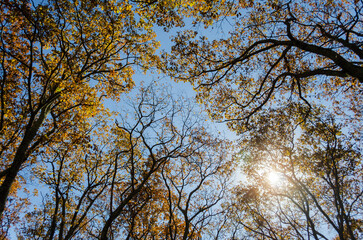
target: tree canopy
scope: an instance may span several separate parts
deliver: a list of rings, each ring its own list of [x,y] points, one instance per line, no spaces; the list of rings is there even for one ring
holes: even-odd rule
[[[323,1],[235,0],[197,1],[137,0],[117,1],[49,0],[45,1],[1,0],[0,5],[0,137],[0,232],[2,239],[12,239],[15,233],[22,239],[356,239],[362,238],[362,159],[363,7],[363,0]],[[151,79],[155,74],[191,84],[196,92],[197,101],[180,97],[172,90]],[[224,139],[210,126],[216,122],[225,122],[238,139]],[[163,41],[156,41],[157,34],[171,37],[171,51],[165,50]],[[135,73],[144,73],[146,84],[135,78]]]
[[[362,155],[362,72],[363,68],[362,29],[363,1],[231,1],[229,15],[219,20],[220,27],[229,31],[226,37],[217,39],[197,29],[187,29],[173,37],[174,44],[171,53],[164,52],[163,58],[167,63],[163,70],[176,80],[190,82],[198,93],[197,97],[206,107],[211,118],[228,124],[240,137],[242,173],[246,179],[235,191],[235,197],[228,206],[234,209],[228,226],[234,230],[233,238],[240,239],[244,232],[253,239],[332,239],[326,229],[334,229],[336,239],[358,239],[362,237],[361,218],[362,183],[360,178]],[[279,189],[271,185],[268,172],[277,171]]]
[[[218,120],[235,120],[231,125],[235,131],[244,131],[247,124],[257,115],[271,108],[276,103],[285,105],[287,101],[300,100],[308,105],[312,97],[317,99],[330,97],[337,101],[337,91],[341,92],[359,117],[361,117],[359,103],[361,99],[361,87],[363,73],[362,58],[362,1],[270,1],[248,1],[232,2],[228,21],[231,22],[230,30],[227,38],[222,39],[210,40],[205,36],[199,36],[197,31],[187,30],[174,37],[174,45],[171,53],[164,56],[168,64],[166,68],[168,74],[179,80],[191,82],[199,93],[199,99],[207,105],[212,117]]]
[[[247,176],[248,180],[235,189],[236,193],[236,201],[233,205],[237,214],[233,217],[237,223],[256,237],[264,236],[268,239],[331,239],[335,237],[339,239],[358,239],[362,237],[362,220],[359,215],[362,210],[362,189],[361,182],[362,176],[361,148],[356,145],[350,134],[342,132],[342,125],[338,123],[334,116],[320,109],[314,111],[301,126],[299,136],[294,130],[294,121],[286,122],[281,127],[277,122],[279,118],[260,123],[271,137],[267,137],[264,131],[252,133],[242,154],[244,159],[242,166]],[[273,183],[269,177],[273,173],[277,179]],[[329,234],[325,229],[330,229]],[[246,213],[241,216],[242,211]]]

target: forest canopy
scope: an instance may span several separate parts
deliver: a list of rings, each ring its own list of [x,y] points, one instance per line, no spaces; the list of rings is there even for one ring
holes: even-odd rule
[[[156,0],[98,1],[66,0],[31,1],[27,0],[0,0],[0,137],[0,239],[119,239],[363,239],[362,131],[363,94],[363,0],[332,1],[314,0],[303,1],[255,0],[182,0],[178,1]],[[196,93],[196,99],[181,96],[180,81],[189,83]],[[225,138],[218,128],[225,125],[237,136],[232,139]]]

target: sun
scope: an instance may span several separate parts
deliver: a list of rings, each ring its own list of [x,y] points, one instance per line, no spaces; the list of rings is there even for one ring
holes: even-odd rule
[[[267,174],[267,179],[268,181],[271,185],[276,187],[276,186],[280,185],[281,181],[281,175],[274,171],[272,171]]]

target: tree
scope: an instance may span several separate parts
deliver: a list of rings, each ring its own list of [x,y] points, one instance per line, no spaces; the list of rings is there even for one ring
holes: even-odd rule
[[[360,147],[349,133],[345,133],[344,127],[334,119],[334,115],[327,113],[320,109],[314,109],[313,113],[301,127],[300,135],[295,135],[293,121],[285,122],[284,128],[275,122],[277,118],[261,123],[262,128],[268,132],[269,138],[265,133],[257,132],[251,136],[243,152],[244,157],[243,166],[247,181],[235,190],[235,200],[233,204],[235,212],[234,220],[248,232],[247,236],[260,239],[331,239],[335,236],[339,239],[360,239],[363,235],[361,212],[362,212],[362,153]],[[274,184],[268,177],[272,171],[279,177]],[[279,112],[275,114],[283,114]]]
[[[226,21],[221,23],[222,28],[229,30],[228,38],[222,39],[208,40],[207,36],[199,36],[197,31],[187,30],[174,37],[174,45],[170,54],[165,53],[164,57],[168,64],[165,68],[167,73],[176,79],[191,82],[199,93],[199,98],[207,107],[213,119],[230,121],[230,126],[239,133],[248,129],[248,123],[253,120],[256,115],[263,113],[276,104],[284,104],[293,100],[309,105],[312,99],[329,98],[336,100],[338,95],[341,102],[348,101],[347,106],[357,114],[356,118],[360,118],[361,85],[363,81],[362,48],[362,17],[363,1],[322,1],[318,0],[304,1],[295,0],[287,1],[272,1],[230,1],[230,11],[225,15],[218,18]]]
[[[212,136],[201,124],[201,119],[193,113],[186,100],[176,99],[165,93],[157,92],[151,86],[142,90],[137,101],[133,100],[131,108],[123,107],[126,114],[122,114],[114,127],[107,128],[108,121],[101,121],[87,132],[88,140],[71,138],[59,143],[55,148],[43,153],[42,160],[34,170],[37,179],[46,189],[42,204],[35,210],[29,212],[24,220],[22,233],[29,238],[46,239],[94,239],[144,239],[148,238],[161,239],[194,239],[205,231],[208,220],[216,214],[211,208],[219,203],[227,188],[226,183],[233,168],[226,143]]]
[[[171,53],[164,53],[164,59],[168,63],[163,70],[175,79],[190,82],[198,92],[198,100],[205,104],[212,119],[225,122],[240,136],[240,145],[247,159],[243,173],[250,177],[250,184],[244,183],[236,192],[236,202],[226,206],[226,211],[231,211],[224,223],[230,230],[230,235],[233,239],[245,231],[250,231],[251,238],[291,239],[324,238],[325,232],[320,230],[329,225],[340,239],[356,239],[360,237],[361,211],[360,204],[362,191],[360,177],[361,166],[362,116],[361,99],[362,69],[362,1],[275,1],[229,1],[229,11],[219,16],[221,28],[229,32],[226,38],[204,35],[202,31],[187,30],[179,33],[173,38],[174,44]],[[266,176],[262,176],[263,171],[275,168],[280,171],[289,189],[274,189],[266,185]],[[319,108],[326,110],[316,110],[316,105],[325,104]],[[291,211],[285,207],[291,205]],[[328,110],[330,116],[323,112]]]
[[[157,43],[152,40],[153,34],[147,30],[147,24],[136,26],[137,22],[132,16],[127,15],[129,4],[124,3],[97,1],[90,2],[76,1],[50,1],[43,4],[33,5],[27,1],[6,1],[1,3],[1,71],[1,109],[0,128],[3,139],[1,145],[2,163],[0,176],[3,180],[0,189],[0,212],[3,212],[8,194],[19,172],[28,161],[30,155],[35,162],[37,149],[46,144],[48,148],[66,133],[67,129],[77,124],[82,133],[82,125],[86,125],[89,118],[101,111],[107,112],[102,107],[102,97],[116,99],[121,93],[129,90],[133,85],[131,64],[142,63],[150,60]]]
[[[155,51],[159,45],[155,38],[153,26],[158,25],[167,28],[183,25],[183,15],[192,14],[198,9],[203,9],[207,2],[199,1],[195,8],[193,2],[183,1],[176,3],[165,1],[114,1],[50,0],[37,3],[26,0],[6,0],[0,2],[1,16],[0,56],[1,60],[0,113],[0,129],[1,139],[0,152],[2,161],[0,171],[1,184],[0,189],[0,216],[4,211],[9,192],[16,193],[15,187],[20,171],[28,165],[38,160],[37,153],[43,147],[50,148],[68,134],[68,129],[78,126],[81,136],[86,130],[93,116],[101,112],[108,114],[102,105],[105,99],[118,100],[121,94],[130,90],[134,84],[132,77],[134,71],[132,66],[136,65],[145,71],[159,64]]]

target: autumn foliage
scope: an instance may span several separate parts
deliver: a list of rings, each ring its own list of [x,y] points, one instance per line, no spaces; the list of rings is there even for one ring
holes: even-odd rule
[[[238,0],[198,1],[135,0],[117,1],[50,0],[46,1],[0,0],[0,232],[2,239],[12,239],[16,235],[21,239],[357,239],[363,238],[362,220],[362,150],[363,2],[358,0],[328,1],[317,0],[263,1]],[[155,76],[190,83],[196,92],[196,101],[179,96],[173,90],[157,81],[151,81]],[[233,139],[223,139],[220,132],[212,127],[224,122],[237,136]],[[269,171],[280,177],[275,185],[268,181]],[[171,44],[166,40],[156,41],[166,36],[171,38]],[[135,74],[144,76],[145,85]]]

